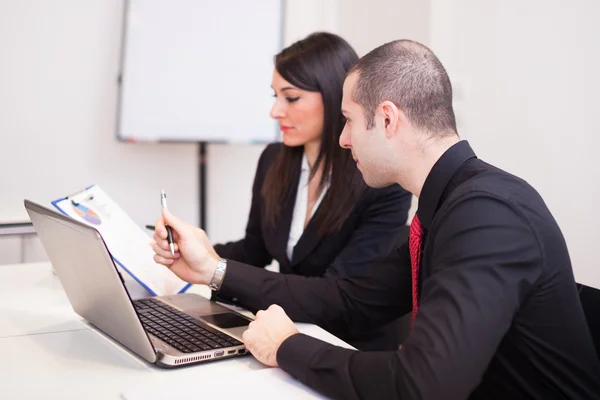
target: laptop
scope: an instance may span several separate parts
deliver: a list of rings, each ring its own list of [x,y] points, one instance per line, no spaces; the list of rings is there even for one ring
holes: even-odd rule
[[[69,217],[28,200],[24,200],[24,205],[70,302],[74,311],[94,326],[129,350],[150,363],[167,368],[239,356],[248,354],[241,338],[251,320],[245,316],[196,294],[181,294],[132,300],[123,279],[112,258],[100,233],[94,228]]]

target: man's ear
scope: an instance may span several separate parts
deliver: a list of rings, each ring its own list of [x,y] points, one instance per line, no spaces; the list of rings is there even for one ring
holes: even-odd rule
[[[389,138],[392,137],[403,122],[402,120],[404,115],[394,103],[390,101],[385,101],[380,104],[380,111],[383,118],[383,128],[387,137]]]

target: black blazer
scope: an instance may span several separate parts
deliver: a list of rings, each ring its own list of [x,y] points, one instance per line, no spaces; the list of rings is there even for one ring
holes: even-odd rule
[[[252,202],[245,237],[239,241],[216,245],[215,249],[221,257],[257,267],[266,267],[274,259],[280,264],[280,273],[307,276],[322,276],[326,274],[343,277],[361,274],[367,268],[377,268],[377,264],[385,261],[394,255],[394,249],[407,240],[408,232],[406,225],[407,216],[412,196],[398,185],[380,189],[367,188],[356,204],[350,215],[338,233],[318,239],[315,217],[324,210],[319,207],[294,248],[292,261],[288,259],[286,252],[296,196],[299,177],[289,183],[293,191],[283,206],[279,222],[274,229],[262,218],[264,202],[260,192],[268,169],[273,162],[283,144],[277,143],[267,146],[259,160],[254,182]],[[363,349],[398,349],[399,339],[398,327],[396,322],[375,331],[367,329],[358,337],[341,337],[357,347]],[[271,296],[266,290],[259,293],[263,301],[267,300],[272,304],[278,303],[278,296]],[[317,302],[311,304],[309,298],[306,307],[323,307]],[[235,295],[220,300],[235,302]],[[249,307],[249,303],[239,305]],[[341,332],[331,332],[339,336]],[[300,316],[295,320],[303,320]]]

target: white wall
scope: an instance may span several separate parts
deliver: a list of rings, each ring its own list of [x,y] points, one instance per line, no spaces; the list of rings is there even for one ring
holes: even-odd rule
[[[0,1],[0,48],[2,60],[0,64],[0,163],[2,195],[0,199],[0,215],[3,219],[27,218],[22,204],[24,197],[47,203],[53,199],[73,192],[91,183],[98,183],[140,224],[155,220],[159,210],[159,193],[162,187],[169,193],[170,203],[184,218],[195,221],[197,217],[197,186],[196,145],[137,145],[116,142],[115,137],[115,123],[117,92],[116,79],[119,61],[122,3],[117,0],[98,0],[94,1],[60,0],[49,1],[35,0],[11,1]],[[12,248],[0,248],[0,256]]]
[[[316,31],[329,31],[335,33],[338,31],[339,19],[338,11],[340,0],[285,0],[284,46],[287,46],[296,41]]]
[[[196,145],[142,145],[116,142],[115,137],[115,119],[117,94],[116,77],[118,68],[122,10],[121,1],[111,0],[85,1],[69,0],[39,1],[0,1],[0,47],[3,53],[0,68],[0,128],[3,152],[0,162],[3,187],[9,189],[0,201],[3,213],[23,214],[22,201],[24,197],[46,200],[69,193],[91,183],[100,183],[140,224],[153,219],[159,210],[158,194],[163,187],[170,194],[171,204],[187,219],[196,220]]]
[[[600,287],[600,269],[594,253],[600,216],[594,212],[596,199],[600,196],[600,169],[594,163],[600,140],[593,117],[600,107],[597,95],[600,91],[598,30],[593,24],[600,19],[600,3],[594,0],[546,0],[487,2],[472,0],[325,0],[287,0],[285,45],[319,29],[342,34],[361,55],[380,44],[398,38],[411,38],[430,45],[447,67],[455,87],[455,103],[461,135],[471,142],[481,157],[530,181],[543,195],[566,235],[578,281]],[[46,202],[90,183],[99,183],[140,225],[155,219],[158,211],[157,193],[163,188],[169,193],[170,208],[190,222],[198,221],[197,145],[118,143],[114,137],[117,89],[115,79],[118,68],[122,9],[121,0],[53,0],[0,0],[0,189],[0,220],[26,217],[21,201],[26,197]],[[264,145],[210,145],[208,157],[208,232],[214,242],[242,237],[250,202],[251,185],[258,156]],[[0,263],[18,261],[21,248],[17,239],[0,239]],[[25,249],[38,249],[28,260],[40,258],[38,245],[27,239]]]
[[[22,1],[0,1],[0,134],[0,188],[0,223],[28,219],[22,204],[25,197],[45,203],[93,183],[101,185],[139,225],[153,222],[159,214],[159,191],[164,188],[169,196],[169,207],[187,221],[198,223],[199,196],[197,144],[135,144],[119,142],[115,139],[117,89],[116,80],[119,63],[123,4],[121,0],[91,0],[83,2],[75,0],[26,0]],[[228,146],[209,146],[207,179],[208,223],[215,226],[215,240],[229,240],[242,236],[249,205],[249,196],[255,165],[263,146],[232,145]],[[37,238],[0,238],[0,264],[19,262],[23,252],[25,261],[38,261],[46,258]]]
[[[355,49],[360,57],[377,46],[398,39],[409,39],[418,41],[425,44],[429,44],[429,30],[430,0],[402,0],[396,1],[384,0],[342,1],[338,4],[339,14],[339,34],[345,38]]]
[[[597,117],[600,106],[600,32],[598,28],[600,17],[600,2],[593,0],[505,0],[501,2],[470,0],[432,0],[432,46],[447,68],[455,87],[455,103],[461,136],[469,140],[480,157],[529,181],[540,192],[562,229],[567,241],[577,281],[600,288],[600,263],[597,257],[600,220],[596,204],[600,194],[600,168],[597,163],[600,140]]]
[[[98,183],[141,225],[154,221],[158,211],[158,192],[163,188],[168,192],[171,209],[189,222],[198,222],[198,169],[197,146],[190,144],[140,144],[122,143],[115,140],[115,128],[117,89],[115,78],[118,70],[121,38],[122,0],[55,0],[51,2],[40,0],[4,1],[0,2],[0,149],[0,188],[0,221],[28,219],[21,202],[27,197],[45,203],[92,183]],[[379,9],[365,7],[363,0],[286,0],[284,45],[289,44],[317,30],[325,30],[342,34],[362,53],[398,35],[424,38],[427,2],[379,0],[378,5],[388,7],[387,24],[377,24]],[[236,239],[243,235],[250,203],[251,186],[257,159],[264,145],[209,145],[207,175],[207,224],[210,237],[216,242]],[[21,252],[21,241],[12,239],[0,239],[0,264],[19,261]],[[25,261],[34,261],[45,258],[37,239],[27,238],[24,243]],[[407,17],[403,10],[417,11],[419,18]],[[396,17],[402,24],[394,24]]]

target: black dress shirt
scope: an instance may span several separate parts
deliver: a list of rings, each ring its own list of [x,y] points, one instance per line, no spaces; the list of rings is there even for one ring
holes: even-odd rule
[[[318,235],[318,228],[315,223],[315,217],[326,211],[322,206],[318,207],[295,246],[291,261],[286,253],[300,175],[290,177],[289,192],[282,206],[280,218],[273,228],[263,216],[265,204],[261,192],[266,174],[283,145],[277,142],[266,147],[259,160],[254,182],[252,201],[245,236],[242,240],[216,245],[215,249],[220,256],[229,260],[229,266],[235,261],[257,267],[265,267],[274,259],[279,263],[280,273],[308,277],[321,277],[326,274],[330,276],[345,277],[361,274],[368,268],[378,268],[381,264],[394,263],[395,249],[408,239],[407,217],[412,195],[397,185],[379,189],[367,188],[359,198],[349,216],[337,233],[322,237]],[[337,330],[332,325],[333,333],[359,349],[366,350],[389,350],[398,348],[401,334],[398,321],[393,321],[385,326],[375,327],[369,326],[351,333]],[[274,303],[281,304],[289,296],[267,286],[253,287],[243,284],[235,289],[224,287],[213,299],[234,303],[254,311]],[[320,319],[314,317],[320,315],[326,318],[329,312],[311,286],[311,280],[305,280],[294,294],[293,307],[288,307],[290,314],[295,320],[318,323]],[[299,156],[298,165],[303,160]]]
[[[450,148],[434,166],[426,180],[419,201],[418,215],[425,232],[420,269],[420,308],[411,333],[400,352],[355,352],[334,347],[303,335],[295,335],[283,343],[278,354],[278,360],[282,368],[319,391],[336,398],[424,398],[431,399],[600,398],[600,367],[580,304],[565,242],[558,226],[539,195],[524,181],[477,159],[468,144],[463,141]],[[394,293],[382,287],[380,296],[389,298],[392,304]],[[408,249],[403,247],[404,262],[409,264]]]
[[[477,159],[468,144],[463,141],[450,148],[433,167],[425,182],[419,201],[418,215],[426,232],[420,267],[420,307],[412,330],[401,351],[359,352],[336,347],[302,334],[293,335],[282,344],[276,357],[281,368],[318,391],[333,398],[354,399],[555,399],[600,399],[600,363],[596,355],[578,296],[566,244],[558,226],[538,193],[524,181]],[[361,325],[384,323],[406,312],[410,304],[410,259],[406,245],[398,251],[397,265],[368,270],[370,274],[335,280],[323,279],[313,285],[323,303],[332,305],[331,318],[342,329],[352,330]],[[225,285],[241,285],[242,275],[248,285],[268,286],[272,290],[292,292],[299,281],[290,277],[268,277],[252,273],[234,264],[225,279]]]

